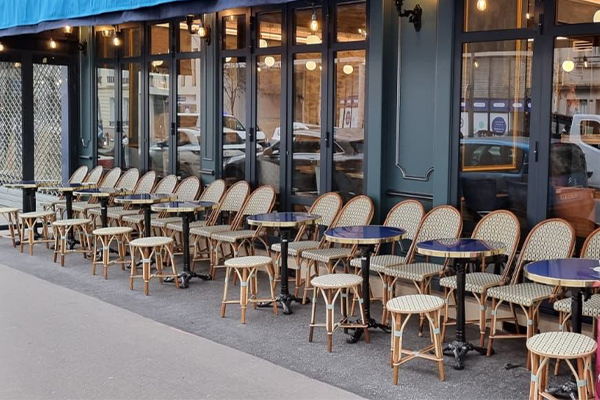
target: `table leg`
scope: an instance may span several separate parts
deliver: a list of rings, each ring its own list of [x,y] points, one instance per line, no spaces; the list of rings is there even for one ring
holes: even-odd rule
[[[190,270],[189,231],[189,226],[190,218],[193,213],[182,213],[182,230],[183,262],[183,272],[179,275],[180,283],[180,288],[188,288],[190,279],[194,277],[199,278],[203,280],[209,280],[212,278],[208,275],[198,274]]]
[[[36,211],[36,189],[34,188],[24,188],[23,191],[23,212],[32,212]]]
[[[151,208],[150,204],[143,204],[142,206],[144,217],[144,237],[151,237]]]
[[[291,307],[291,302],[300,302],[301,300],[290,294],[288,285],[289,281],[288,256],[289,230],[281,227],[280,232],[281,253],[280,254],[281,265],[280,288],[280,294],[276,297],[276,301],[279,303],[283,310],[283,315],[289,315],[293,313]]]
[[[73,217],[72,201],[73,199],[73,192],[69,191],[65,192],[65,197],[66,207],[67,219],[72,219]],[[80,243],[75,239],[74,234],[74,229],[70,229],[68,235],[67,242],[69,246],[69,249],[73,249],[77,243]]]
[[[366,247],[362,257],[361,258],[361,275],[363,280],[362,285],[363,285],[362,290],[363,304],[365,316],[365,319],[369,328],[381,328],[384,332],[389,333],[390,331],[388,327],[382,324],[378,323],[375,319],[371,318],[370,311],[370,258],[374,248],[372,245]],[[351,337],[347,339],[347,343],[357,343],[360,339],[364,331],[363,329],[355,329]]]
[[[444,351],[450,353],[454,356],[455,360],[454,368],[461,371],[464,367],[464,357],[471,351],[476,351],[482,355],[486,355],[486,349],[473,345],[466,341],[465,330],[465,287],[466,277],[464,260],[454,259],[454,267],[456,275],[457,285],[456,326],[456,333],[455,338],[452,342],[448,344]]]
[[[101,219],[102,227],[104,228],[108,227],[108,215],[107,217],[108,209],[108,205],[109,201],[108,197],[100,197],[101,213]]]

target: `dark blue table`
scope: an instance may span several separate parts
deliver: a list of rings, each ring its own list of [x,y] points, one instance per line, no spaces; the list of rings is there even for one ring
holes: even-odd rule
[[[24,213],[36,211],[36,199],[35,197],[37,189],[42,186],[51,183],[48,181],[24,180],[4,184],[5,187],[10,188],[21,189],[23,194],[23,203],[22,208]]]
[[[78,190],[74,193],[79,196],[96,197],[100,199],[101,217],[101,221],[103,229],[108,226],[108,220],[107,215],[109,199],[111,196],[122,195],[126,195],[130,193],[130,192],[124,189],[110,188],[94,188],[90,189],[86,189]]]
[[[401,240],[406,233],[404,229],[392,227],[376,225],[367,225],[365,226],[359,226],[339,227],[327,230],[325,233],[326,240],[335,243],[358,245],[363,247],[363,253],[361,257],[361,273],[363,281],[362,295],[364,300],[363,307],[364,305],[365,318],[369,328],[380,328],[386,332],[390,332],[388,327],[375,321],[370,315],[370,286],[369,282],[370,272],[370,258],[376,244],[395,242]],[[363,333],[363,329],[356,329],[352,337],[347,340],[350,344],[358,342]]]
[[[291,305],[292,301],[300,302],[301,300],[290,294],[288,286],[288,253],[289,233],[291,229],[306,225],[311,225],[321,223],[321,216],[304,212],[273,212],[248,217],[247,221],[249,225],[264,227],[278,228],[280,235],[281,251],[280,255],[281,263],[281,285],[280,294],[276,297],[276,301],[282,306],[284,316],[292,314]],[[266,303],[259,306],[268,306]]]
[[[486,241],[469,238],[449,238],[443,239],[430,240],[417,243],[417,252],[422,255],[445,258],[449,258],[453,260],[453,265],[456,275],[457,290],[456,319],[456,335],[454,340],[446,346],[445,351],[449,351],[454,355],[455,361],[454,369],[464,369],[464,358],[469,352],[474,350],[483,355],[487,353],[486,349],[473,345],[466,340],[465,333],[465,287],[466,275],[465,270],[466,264],[488,257],[501,255],[505,250],[505,244],[498,242]],[[499,260],[495,260],[497,264]]]
[[[140,205],[144,215],[144,237],[151,237],[151,205],[153,204],[171,201],[176,199],[176,195],[166,194],[135,194],[131,195],[123,196],[115,198],[115,203],[126,203]]]

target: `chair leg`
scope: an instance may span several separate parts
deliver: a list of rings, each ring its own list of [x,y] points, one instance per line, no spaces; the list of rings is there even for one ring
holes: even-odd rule
[[[309,329],[309,343],[313,342],[314,325],[316,322],[316,311],[317,295],[320,289],[319,288],[315,288],[313,292],[313,295],[311,309],[311,317]]]
[[[539,357],[536,353],[531,353],[531,375],[530,388],[529,399],[538,399],[540,390],[539,386],[540,380],[539,361]]]
[[[391,313],[392,325],[392,356],[393,378],[393,384],[396,385],[398,384],[398,379],[400,362],[402,357],[402,315],[397,313]]]
[[[361,318],[361,321],[364,326],[363,330],[364,330],[365,341],[368,345],[370,342],[370,334],[368,328],[368,324],[366,318],[363,302],[362,292],[360,286],[355,286],[354,289],[355,296],[358,298],[359,306],[359,310]]]
[[[221,318],[225,318],[226,308],[227,294],[228,290],[230,277],[231,273],[231,267],[226,267],[225,270],[225,280],[224,285],[222,302],[221,309]]]
[[[144,247],[143,252],[143,257],[144,257],[142,265],[143,271],[142,270],[143,275],[144,285],[144,294],[147,296],[149,293],[150,270],[150,249]]]
[[[479,321],[480,335],[480,341],[479,346],[484,348],[485,341],[487,314],[487,297],[484,292],[479,297],[480,315]]]
[[[251,280],[248,275],[248,268],[242,268],[242,272],[240,280],[240,295],[241,317],[241,323],[244,324],[246,323],[246,312],[248,300],[248,286]]]
[[[433,328],[433,336],[435,355],[438,360],[438,364],[439,376],[440,381],[444,381],[445,377],[443,359],[442,338],[439,325],[441,318],[440,313],[440,309],[431,313],[432,322]]]
[[[499,302],[495,299],[492,299],[492,319],[490,331],[490,335],[488,338],[487,352],[487,356],[491,356],[493,352],[493,343],[494,337],[496,333],[497,319],[497,309],[498,309],[501,302]]]
[[[325,289],[326,303],[326,318],[327,340],[327,350],[330,354],[332,351],[333,327],[334,321],[333,323],[334,318],[332,298],[332,289]]]

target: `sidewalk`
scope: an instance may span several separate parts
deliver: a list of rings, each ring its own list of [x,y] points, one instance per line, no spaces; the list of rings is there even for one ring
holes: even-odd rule
[[[359,398],[353,394],[304,376],[242,352],[178,330],[74,291],[61,287],[0,264],[0,364],[0,399],[61,399],[68,398],[105,399],[110,398],[163,399],[169,398],[268,399],[306,398],[315,399]]]

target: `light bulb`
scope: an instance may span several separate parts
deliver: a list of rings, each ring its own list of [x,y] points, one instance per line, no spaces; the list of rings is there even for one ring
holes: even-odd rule
[[[574,70],[575,66],[574,62],[571,60],[565,60],[562,64],[562,69],[566,72],[570,72]]]
[[[102,32],[102,36],[106,38],[108,38],[112,36],[113,32],[114,31],[110,30],[106,29],[108,30],[103,30]]]
[[[317,32],[319,28],[319,25],[317,20],[317,16],[316,12],[313,11],[313,13],[311,17],[310,28],[311,31],[313,32]]]
[[[259,67],[257,67],[257,71],[260,72],[261,72],[261,68]]]
[[[589,67],[589,63],[586,56],[584,56],[583,59],[583,64],[584,68],[588,68]]]
[[[528,11],[526,14],[526,19],[529,20],[530,18],[530,14]]]
[[[52,49],[56,49],[57,47],[57,45],[56,40],[55,42],[53,38],[51,38],[49,43],[49,47]]]
[[[232,59],[232,57],[226,57],[225,60],[228,64]]]
[[[162,65],[163,65],[163,60],[154,60],[156,61],[152,61],[151,64],[154,67],[158,67]]]
[[[599,23],[600,21],[600,10],[599,10],[595,12],[593,16],[593,22],[595,23]]]
[[[270,56],[267,56],[264,61],[266,66],[271,67],[275,64],[275,60],[274,57]]]
[[[306,39],[306,44],[310,45],[315,44],[320,44],[321,42],[321,41],[320,37],[314,34],[310,34],[312,35],[308,35]]]
[[[479,11],[485,11],[487,7],[487,1],[485,0],[477,0],[476,6]]]
[[[21,67],[21,63],[19,62],[15,62],[14,65],[15,68],[19,68]]]
[[[268,42],[264,39],[260,39],[259,42],[259,47],[262,48],[267,48],[268,46]]]
[[[64,28],[64,32],[67,34],[71,34],[73,32],[73,28],[69,25],[66,25]]]
[[[1,42],[0,44],[0,52],[3,51],[4,51],[4,46]]]
[[[315,61],[309,60],[311,61],[307,61],[305,65],[307,70],[312,71],[316,69],[316,65],[317,66]]]
[[[345,74],[349,75],[353,73],[354,69],[351,65],[344,65],[342,69]]]
[[[479,65],[478,61],[474,61],[474,64],[473,64],[476,69],[477,67],[478,69]]]

